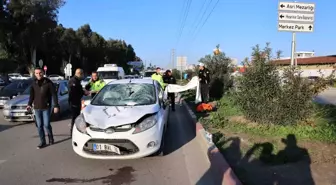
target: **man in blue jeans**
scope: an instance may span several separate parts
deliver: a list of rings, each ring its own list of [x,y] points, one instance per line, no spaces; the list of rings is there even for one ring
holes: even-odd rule
[[[45,128],[48,134],[49,140],[50,145],[54,144],[54,141],[52,129],[50,122],[52,103],[52,98],[54,103],[54,110],[53,108],[54,113],[58,113],[59,109],[58,99],[56,89],[53,83],[50,79],[44,77],[43,70],[40,68],[36,68],[34,71],[35,78],[30,88],[30,96],[27,108],[31,110],[33,103],[34,105],[34,109],[36,121],[37,126],[40,139],[40,143],[37,148],[39,149],[43,148],[47,146],[45,138],[45,134],[44,129]]]

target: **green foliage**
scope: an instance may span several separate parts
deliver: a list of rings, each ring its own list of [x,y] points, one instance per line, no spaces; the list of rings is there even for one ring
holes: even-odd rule
[[[181,71],[176,69],[172,69],[172,76],[173,76],[177,79],[181,79]]]
[[[299,124],[289,125],[265,124],[258,124],[250,122],[244,119],[244,114],[239,106],[235,102],[235,98],[229,95],[224,97],[217,103],[218,111],[210,113],[209,119],[204,119],[201,121],[204,125],[207,128],[214,131],[219,130],[223,130],[228,131],[232,133],[247,133],[260,136],[267,137],[284,137],[289,134],[293,134],[299,139],[307,139],[319,141],[336,142],[336,106],[332,105],[322,105],[314,103],[312,105],[312,110],[311,108],[312,115],[310,120],[305,122],[300,122]],[[240,118],[238,119],[232,119],[234,118]]]
[[[235,102],[239,105],[246,118],[252,121],[260,123],[270,123],[284,125],[291,124],[295,124],[301,121],[307,120],[313,114],[313,109],[312,98],[318,93],[325,89],[330,82],[332,76],[325,78],[321,78],[315,81],[310,81],[307,79],[301,77],[299,69],[289,68],[284,71],[281,76],[275,65],[270,61],[272,49],[268,45],[262,50],[257,46],[253,48],[253,60],[245,64],[247,67],[246,71],[242,76],[237,79],[239,85],[234,93]]]
[[[27,0],[23,1],[18,0],[2,1],[3,5],[0,10],[0,47],[5,51],[8,56],[7,58],[12,61],[16,61],[19,65],[28,68],[37,65],[38,60],[42,58],[44,65],[48,65],[48,73],[62,73],[66,63],[71,62],[74,70],[79,67],[84,69],[87,74],[106,63],[113,63],[123,67],[126,73],[129,71],[128,61],[141,60],[135,53],[134,48],[129,44],[122,40],[116,40],[112,39],[106,40],[99,34],[95,32],[91,29],[90,25],[86,24],[82,26],[77,30],[70,28],[66,28],[61,25],[57,25],[57,19],[58,9],[64,4],[63,0],[38,1],[34,0]],[[33,56],[35,50],[36,52],[36,57]],[[5,63],[0,63],[0,67]]]
[[[225,53],[221,53],[217,55],[207,55],[198,61],[204,63],[209,70],[211,75],[210,78],[210,91],[209,93],[211,98],[217,99],[221,98],[224,93],[231,87],[232,87],[233,81],[232,83],[231,73],[233,69],[233,67],[231,64],[231,59],[227,57],[226,57]]]

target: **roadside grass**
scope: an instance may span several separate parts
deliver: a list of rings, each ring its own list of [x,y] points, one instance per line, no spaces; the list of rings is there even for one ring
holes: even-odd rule
[[[218,103],[218,111],[210,113],[210,119],[205,119],[201,120],[205,127],[209,129],[219,129],[228,130],[232,132],[236,132],[247,133],[260,136],[267,137],[284,137],[289,134],[293,134],[299,139],[318,141],[327,142],[336,142],[336,106],[332,105],[323,105],[315,103],[314,106],[314,115],[309,119],[303,122],[293,125],[281,125],[265,124],[261,124],[250,122],[244,118],[243,114],[239,109],[234,103],[230,96],[224,96]]]

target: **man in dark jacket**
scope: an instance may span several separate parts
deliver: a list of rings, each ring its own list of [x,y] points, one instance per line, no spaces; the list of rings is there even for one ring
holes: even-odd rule
[[[167,70],[163,78],[164,83],[169,84],[176,84],[176,80],[174,76],[172,76],[172,74],[170,70]],[[172,111],[175,111],[175,93],[168,93],[168,98],[170,99],[172,108]]]
[[[72,136],[72,133],[74,125],[75,119],[80,115],[81,109],[81,102],[83,95],[88,95],[89,93],[85,90],[83,90],[83,88],[81,84],[81,80],[83,80],[84,75],[82,69],[76,69],[75,76],[70,79],[68,83],[69,95],[68,101],[70,109],[71,109],[71,114],[72,118],[71,123],[70,135]]]
[[[210,75],[210,71],[206,68],[205,67],[204,63],[199,63],[199,74],[198,74],[200,85],[200,89],[201,93],[202,103],[207,103],[209,98],[209,91]]]
[[[54,144],[54,141],[52,129],[50,122],[52,103],[52,99],[54,104],[53,107],[55,108],[53,109],[54,113],[59,113],[59,108],[58,99],[56,89],[53,83],[50,79],[44,77],[43,70],[39,68],[34,69],[35,78],[33,82],[30,89],[30,95],[28,104],[27,109],[31,110],[34,103],[34,109],[36,122],[40,139],[40,143],[37,148],[39,149],[45,147],[46,145],[44,127],[48,133],[49,141],[49,145]]]

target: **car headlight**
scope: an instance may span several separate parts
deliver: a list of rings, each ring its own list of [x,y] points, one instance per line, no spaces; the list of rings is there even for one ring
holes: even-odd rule
[[[80,114],[75,120],[75,125],[78,131],[82,133],[86,133],[86,129],[88,126],[88,124],[86,122],[83,114]]]
[[[5,104],[4,107],[4,109],[10,109],[12,107],[8,104]]]
[[[135,134],[140,133],[149,129],[156,125],[157,121],[156,114],[151,116],[147,118],[146,118],[140,123],[135,126],[135,131],[132,133]]]

